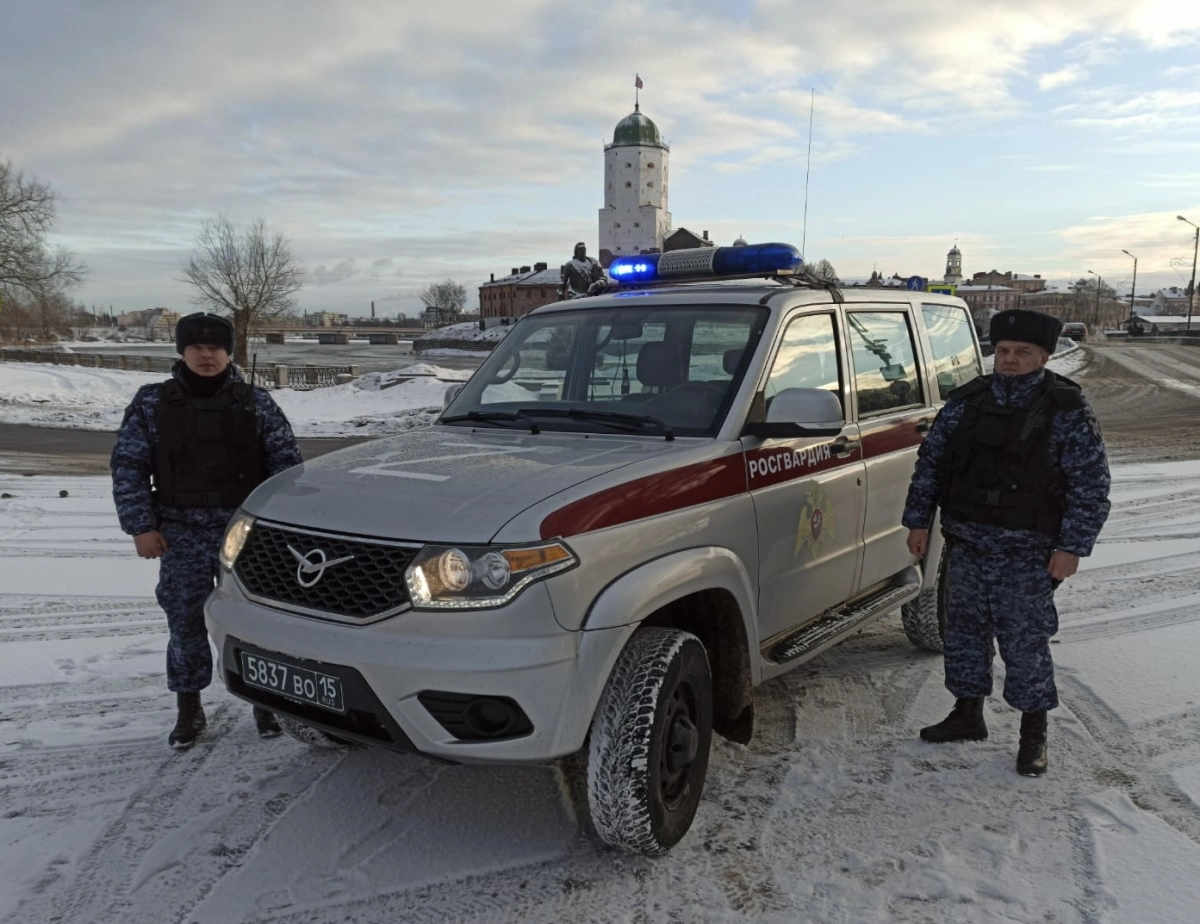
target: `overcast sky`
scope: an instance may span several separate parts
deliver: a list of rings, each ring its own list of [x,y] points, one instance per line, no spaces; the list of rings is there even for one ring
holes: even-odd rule
[[[576,239],[596,254],[604,144],[633,105],[634,73],[644,80],[642,107],[671,145],[670,207],[676,224],[716,239],[805,241],[806,259],[828,258],[842,276],[942,274],[946,251],[958,241],[967,274],[995,268],[1067,280],[1095,271],[1128,294],[1136,254],[1139,292],[1191,278],[1193,230],[1175,215],[1200,223],[1200,3],[1193,0],[819,0],[670,0],[592,4],[530,0],[163,3],[138,0],[4,0],[5,51],[0,58],[0,156],[54,186],[61,196],[55,241],[79,252],[91,270],[77,297],[121,310],[164,305],[187,309],[190,294],[177,279],[202,219],[223,213],[240,223],[259,217],[288,237],[309,273],[299,306],[364,314],[416,310],[419,289],[448,276],[467,286],[474,307],[479,283],[516,265],[566,260]],[[804,221],[810,90],[816,91],[806,229]]]

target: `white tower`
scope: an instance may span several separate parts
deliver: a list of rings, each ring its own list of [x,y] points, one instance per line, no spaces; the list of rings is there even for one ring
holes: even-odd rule
[[[668,208],[668,169],[669,147],[662,142],[657,126],[635,106],[635,111],[616,124],[612,144],[605,146],[604,207],[599,210],[599,260],[605,267],[615,257],[646,252],[660,252],[667,232],[672,224]]]
[[[956,285],[961,284],[963,280],[962,265],[962,255],[956,243],[948,253],[945,272],[944,283],[948,285]]]

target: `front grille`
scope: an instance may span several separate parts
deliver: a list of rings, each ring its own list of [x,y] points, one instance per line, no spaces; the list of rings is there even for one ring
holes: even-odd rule
[[[404,577],[405,570],[418,551],[417,547],[376,540],[297,530],[259,522],[255,525],[235,567],[235,573],[245,589],[254,598],[313,615],[357,623],[371,622],[407,608],[410,604]],[[297,556],[304,558],[310,566],[347,559],[327,566],[322,571],[312,568],[304,570]]]

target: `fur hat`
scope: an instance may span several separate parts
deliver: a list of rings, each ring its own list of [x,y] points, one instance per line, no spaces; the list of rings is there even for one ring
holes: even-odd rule
[[[1031,343],[1053,354],[1057,348],[1057,342],[1064,323],[1058,319],[1044,313],[1021,309],[1010,309],[993,315],[990,321],[990,338],[993,345],[1005,340]]]
[[[232,323],[224,317],[211,313],[197,312],[181,318],[177,323],[175,330],[175,339],[177,352],[182,355],[186,347],[192,345],[206,345],[222,347],[231,355],[234,353],[235,335]]]

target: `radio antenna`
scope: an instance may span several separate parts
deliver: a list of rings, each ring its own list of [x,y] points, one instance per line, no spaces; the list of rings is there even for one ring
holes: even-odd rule
[[[811,162],[811,157],[813,122],[813,114],[815,106],[815,88],[812,88],[810,96],[810,116],[805,187],[801,254],[803,259],[806,259],[806,237],[809,181]]]

